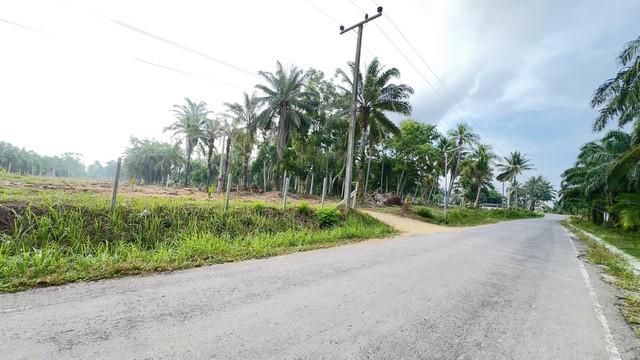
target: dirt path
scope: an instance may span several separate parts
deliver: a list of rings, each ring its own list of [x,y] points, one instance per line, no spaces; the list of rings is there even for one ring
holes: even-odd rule
[[[459,228],[452,228],[433,224],[409,218],[387,213],[382,213],[369,210],[362,210],[362,211],[387,224],[395,228],[404,234],[427,234],[459,231]]]

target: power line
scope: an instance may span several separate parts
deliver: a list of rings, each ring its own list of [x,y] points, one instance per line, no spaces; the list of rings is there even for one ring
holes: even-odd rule
[[[338,26],[342,25],[336,18],[332,16],[312,2],[313,1],[307,0],[306,1],[307,3],[317,11],[327,18],[331,20],[333,22]],[[364,49],[370,57],[374,58],[374,54],[365,46],[363,46]],[[356,36],[354,33],[348,33],[351,35]]]
[[[390,37],[380,27],[377,23],[373,23],[381,33],[391,44],[396,50],[407,62],[423,79],[427,84],[436,94],[443,101],[448,105],[453,108],[453,110],[458,116],[460,120],[464,120],[457,111],[448,100],[443,97],[433,85],[429,80],[422,72],[409,58]],[[352,4],[360,9],[363,9],[352,0],[349,0]]]
[[[44,31],[37,29],[24,25],[14,22],[5,19],[1,19],[0,17],[0,22],[2,22],[18,27],[28,30],[41,33]]]
[[[452,98],[454,102],[454,107],[457,106],[466,116],[469,120],[477,126],[480,130],[481,128],[477,122],[476,124],[473,118],[465,108],[462,103],[448,87],[432,67],[428,63],[425,59],[410,41],[407,37],[400,29],[387,13],[385,13],[386,17],[392,25],[401,36],[411,49],[418,57],[439,83],[446,91],[448,96]],[[377,6],[374,0],[370,0],[373,4]],[[489,140],[493,140],[490,137],[486,136]],[[353,0],[349,0],[356,5]]]
[[[185,51],[199,56],[214,62],[251,76],[257,77],[256,73],[212,56],[198,50],[194,49],[173,41],[134,26],[112,18],[108,18],[108,20],[114,23],[130,30],[138,33],[173,46]]]
[[[150,61],[138,58],[132,58],[132,60],[148,65],[149,65],[184,75],[216,83],[225,86],[240,89],[239,87],[235,86],[219,80],[207,77],[205,77],[191,73],[178,69],[160,64]]]

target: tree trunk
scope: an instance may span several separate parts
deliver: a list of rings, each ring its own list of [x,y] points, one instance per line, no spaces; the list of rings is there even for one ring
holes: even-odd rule
[[[207,155],[207,177],[206,184],[207,192],[211,185],[213,178],[213,165],[211,159],[212,161],[213,151],[213,140],[210,140],[212,141],[208,144]]]
[[[367,156],[367,165],[366,178],[364,184],[364,188],[363,193],[365,198],[368,190],[368,183],[370,175],[371,154],[372,148],[371,150],[371,146],[369,143],[369,150]]]
[[[284,105],[280,110],[279,122],[278,127],[278,139],[277,146],[276,150],[277,150],[278,163],[280,164],[283,158],[285,146],[286,146],[286,134],[287,136],[286,129],[286,115],[287,109]]]
[[[225,181],[227,178],[229,170],[229,159],[231,143],[232,142],[230,137],[228,137],[226,144],[226,148],[224,162],[224,172],[222,178],[222,185],[224,188],[225,184]]]
[[[361,117],[360,124],[361,133],[360,142],[360,158],[358,176],[356,181],[360,184],[364,184],[365,168],[366,145],[367,135],[367,129],[366,122],[364,119],[364,113],[362,113],[360,117]],[[356,194],[357,197],[363,198],[364,191],[359,193],[361,194]]]
[[[481,186],[478,186],[477,192],[476,194],[475,203],[474,203],[476,208],[478,208],[479,204],[479,200],[482,188]]]
[[[225,139],[224,135],[221,139],[221,145],[220,150],[221,148],[220,159],[217,180],[217,188],[216,190],[217,194],[221,194],[223,186],[223,181],[222,176],[223,172],[224,160]]]
[[[192,149],[188,149],[187,153],[187,157],[185,173],[185,182],[184,180],[185,187],[188,187],[189,186],[190,168],[190,164],[192,152],[193,151]]]

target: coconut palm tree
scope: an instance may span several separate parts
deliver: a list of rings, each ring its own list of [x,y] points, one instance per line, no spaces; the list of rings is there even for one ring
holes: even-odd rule
[[[400,72],[396,67],[388,68],[383,67],[377,57],[366,67],[366,75],[358,74],[357,113],[360,135],[360,149],[361,157],[359,175],[359,182],[363,184],[365,161],[365,147],[369,145],[368,157],[371,155],[371,147],[380,141],[388,134],[399,135],[399,129],[388,117],[385,112],[407,115],[411,115],[412,107],[408,99],[415,91],[407,85],[390,83],[391,81],[400,77]],[[355,66],[352,62],[348,64],[350,70],[348,74],[343,69],[338,69],[336,73],[341,77],[346,86],[340,88],[348,99],[352,98],[353,72]],[[344,108],[349,110],[350,104]]]
[[[492,181],[493,176],[492,163],[496,156],[492,151],[491,146],[482,144],[478,146],[470,156],[466,158],[462,165],[461,173],[466,176],[474,182],[477,188],[474,206],[478,208],[480,196],[483,189],[488,188],[493,188]]]
[[[277,156],[279,164],[282,161],[289,133],[294,126],[300,128],[306,121],[304,110],[306,109],[304,86],[307,76],[303,71],[294,66],[286,71],[279,61],[276,64],[276,69],[275,73],[260,71],[259,74],[263,79],[265,83],[256,85],[256,87],[262,94],[256,98],[261,103],[267,107],[259,114],[259,123],[262,128],[273,128],[273,119],[277,117],[278,121],[277,126],[277,132],[278,136],[277,145]]]
[[[479,135],[473,132],[471,127],[465,123],[458,123],[455,128],[448,131],[447,135],[449,139],[449,142],[454,148],[452,156],[455,161],[450,168],[451,174],[448,192],[450,193],[452,190],[457,177],[459,176],[463,153],[470,147],[477,145],[480,139]]]
[[[529,159],[518,151],[514,151],[509,154],[509,156],[503,156],[503,163],[497,165],[501,172],[496,178],[499,181],[512,181],[512,186],[515,190],[515,202],[517,207],[518,201],[517,180],[517,176],[523,173],[524,171],[534,169]]]
[[[640,118],[640,36],[638,38],[628,43],[618,57],[621,69],[616,76],[606,81],[596,90],[591,102],[592,107],[599,109],[599,116],[594,120],[593,127],[594,131],[601,131],[611,121],[617,119],[620,127],[625,125],[633,121],[637,122]]]
[[[241,131],[243,134],[237,133],[237,139],[241,144],[243,151],[242,160],[243,158],[243,167],[242,174],[244,187],[249,186],[249,163],[251,158],[251,154],[256,141],[256,131],[258,123],[259,109],[259,101],[255,94],[249,95],[244,93],[243,103],[226,103],[224,104],[233,120],[237,131]]]
[[[185,150],[187,157],[186,161],[185,178],[184,182],[185,186],[189,185],[191,165],[191,158],[193,151],[202,137],[203,133],[203,125],[209,113],[206,103],[201,101],[197,103],[185,97],[186,104],[180,105],[174,105],[173,112],[177,120],[173,123],[164,129],[164,131],[173,131],[174,135],[183,136],[185,143]]]

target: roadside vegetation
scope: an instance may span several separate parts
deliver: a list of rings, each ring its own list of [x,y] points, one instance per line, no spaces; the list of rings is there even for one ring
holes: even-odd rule
[[[422,220],[436,224],[451,226],[468,226],[488,224],[511,220],[543,217],[545,213],[537,212],[533,212],[528,210],[511,208],[505,209],[495,209],[491,210],[485,209],[476,209],[458,208],[448,209],[446,218],[443,209],[420,206],[416,206],[410,210]]]
[[[597,236],[606,242],[622,250],[628,254],[640,259],[640,233],[633,231],[628,231],[618,227],[603,227],[602,225],[594,224],[587,220],[576,217],[572,217],[570,223],[580,228]]]
[[[137,197],[122,197],[114,212],[110,214],[108,198],[84,194],[43,191],[31,191],[4,189],[0,198],[0,291],[11,292],[33,287],[67,283],[82,280],[92,280],[161,271],[165,271],[253,258],[259,258],[341,244],[362,239],[387,236],[394,233],[393,229],[364,214],[352,213],[346,216],[334,207],[315,208],[303,202],[284,210],[274,205],[260,202],[232,202],[230,210],[225,213],[221,202],[201,200]]]
[[[633,328],[637,336],[640,337],[640,276],[636,275],[625,259],[618,255],[611,252],[604,246],[592,239],[577,231],[573,231],[572,227],[566,226],[569,224],[590,232],[594,229],[593,225],[575,218],[571,218],[562,222],[569,230],[585,244],[587,260],[603,267],[605,272],[614,278],[614,284],[622,290],[621,312],[629,325]],[[619,231],[610,229],[606,230],[601,230],[596,234],[604,240],[615,245],[628,242],[629,238],[625,236],[619,237]],[[606,238],[601,236],[606,234]]]
[[[617,127],[608,131],[599,139],[586,143],[580,150],[574,166],[566,170],[562,175],[562,182],[557,210],[576,215],[592,223],[619,228],[634,233],[640,230],[640,95],[640,37],[626,44],[618,57],[620,71],[612,78],[607,80],[595,90],[591,104],[599,113],[592,125],[594,132],[601,132],[613,123]]]

